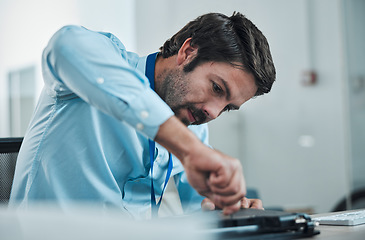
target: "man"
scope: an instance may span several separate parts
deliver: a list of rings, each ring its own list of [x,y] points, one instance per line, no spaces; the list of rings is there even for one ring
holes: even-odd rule
[[[64,208],[79,201],[92,202],[102,207],[115,207],[121,209],[136,218],[144,218],[151,208],[156,212],[168,180],[172,179],[180,198],[183,209],[187,212],[197,210],[204,196],[208,198],[202,202],[206,206],[222,208],[225,214],[233,213],[241,207],[262,207],[260,202],[245,198],[245,183],[240,162],[207,146],[208,133],[206,123],[216,118],[225,111],[236,110],[245,102],[253,97],[269,92],[275,79],[275,70],[266,38],[249,20],[239,13],[235,13],[230,17],[220,14],[213,13],[204,15],[189,23],[163,45],[159,53],[140,58],[135,53],[127,52],[122,43],[113,34],[94,32],[78,26],[67,26],[59,30],[52,38],[43,53],[42,63],[45,86],[19,153],[10,201],[10,205],[25,207],[35,202],[50,201]]]

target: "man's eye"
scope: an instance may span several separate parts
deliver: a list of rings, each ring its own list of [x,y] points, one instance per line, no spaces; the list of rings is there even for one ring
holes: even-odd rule
[[[213,91],[217,93],[221,93],[224,91],[222,89],[218,84],[214,83],[213,84]]]

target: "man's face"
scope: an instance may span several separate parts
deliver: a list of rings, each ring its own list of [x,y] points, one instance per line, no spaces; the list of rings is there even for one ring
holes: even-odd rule
[[[171,108],[179,119],[186,125],[206,123],[216,118],[225,111],[236,110],[245,102],[253,97],[257,90],[257,86],[255,84],[253,75],[246,72],[227,63],[215,62],[207,62],[198,66],[192,71],[187,73],[183,71],[183,66],[177,68],[173,70],[169,70],[163,74],[163,78],[160,95],[163,99]]]

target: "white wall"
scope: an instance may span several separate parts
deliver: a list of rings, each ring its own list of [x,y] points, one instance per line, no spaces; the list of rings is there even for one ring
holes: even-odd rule
[[[343,49],[342,43],[340,6],[339,1],[290,1],[283,1],[276,7],[287,10],[278,15],[269,23],[273,29],[281,28],[287,30],[283,33],[268,37],[272,44],[278,72],[278,81],[271,94],[265,97],[253,101],[247,105],[246,112],[242,112],[242,117],[245,124],[243,148],[243,161],[246,171],[247,180],[249,184],[259,189],[262,194],[262,198],[272,205],[283,205],[287,208],[312,208],[318,212],[330,211],[349,189],[347,166],[348,155],[347,142],[346,109],[344,91],[344,71],[342,59]],[[301,81],[301,74],[306,70],[313,70],[317,73],[318,83],[312,86],[302,86]],[[273,4],[269,9],[276,9]]]
[[[277,70],[277,80],[270,94],[250,101],[244,105],[242,111],[225,115],[210,124],[211,130],[211,145],[242,160],[248,186],[257,188],[266,206],[283,206],[287,208],[311,208],[318,212],[330,211],[349,189],[348,162],[349,158],[348,139],[348,109],[345,90],[344,40],[342,33],[342,1],[324,0],[320,1],[306,0],[273,0],[230,0],[222,1],[200,0],[190,0],[180,1],[162,0],[151,2],[147,0],[137,2],[137,48],[140,53],[146,54],[155,50],[186,23],[201,14],[218,11],[227,14],[237,11],[242,12],[258,26],[268,38]],[[302,73],[308,70],[316,71],[318,78],[318,83],[312,86],[302,86]]]
[[[38,96],[43,85],[40,66],[41,55],[43,50],[53,33],[63,26],[69,24],[78,24],[96,30],[112,32],[122,40],[126,46],[133,51],[136,47],[135,43],[134,6],[135,4],[133,0],[105,0],[101,1],[95,0],[90,1],[86,0],[34,0],[30,1],[26,0],[0,0],[0,31],[1,35],[0,40],[0,113],[7,113],[8,109],[7,75],[9,71],[33,65],[35,65],[37,70],[37,89],[35,95]],[[9,137],[9,120],[7,115],[1,114],[0,121],[0,137]]]
[[[351,138],[352,155],[353,161],[352,165],[353,177],[353,187],[357,189],[365,187],[365,176],[364,172],[365,168],[365,150],[364,146],[365,140],[365,129],[364,125],[365,119],[365,42],[365,27],[361,24],[365,22],[365,0],[352,0],[350,1],[344,1],[344,7],[343,5],[346,26],[343,33],[347,36],[346,40],[347,54],[344,56],[347,61],[347,71],[349,95]]]

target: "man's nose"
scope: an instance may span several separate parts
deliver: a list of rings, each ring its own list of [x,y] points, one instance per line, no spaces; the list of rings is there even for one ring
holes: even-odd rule
[[[205,106],[204,111],[207,117],[207,121],[210,121],[215,119],[221,114],[224,107],[220,106],[223,104],[212,103],[214,104],[212,104]]]

